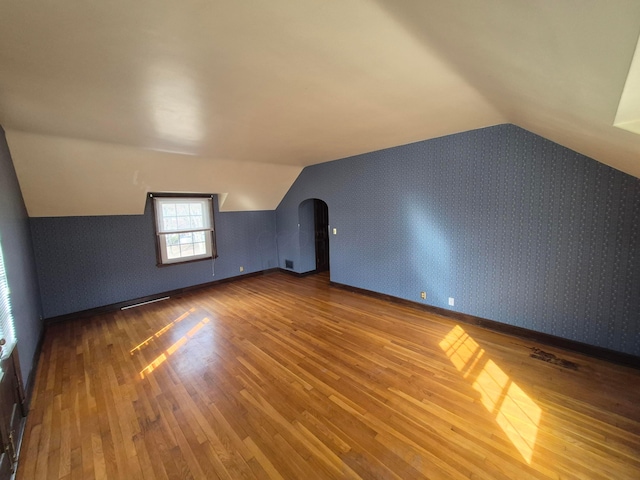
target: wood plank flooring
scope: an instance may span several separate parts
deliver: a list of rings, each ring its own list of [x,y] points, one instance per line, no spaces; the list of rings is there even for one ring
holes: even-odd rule
[[[221,285],[135,309],[54,325],[47,330],[19,464],[18,479],[267,479],[457,479],[464,478],[519,479],[535,478],[640,479],[640,372],[470,326],[329,286],[327,274],[302,278],[276,273]],[[530,357],[532,346],[578,365],[575,371]]]

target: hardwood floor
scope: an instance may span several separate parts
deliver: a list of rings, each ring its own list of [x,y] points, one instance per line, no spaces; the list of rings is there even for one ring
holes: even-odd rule
[[[18,479],[134,478],[279,479],[352,478],[380,479],[549,478],[639,479],[640,475],[640,372],[485,330],[328,286],[327,274],[299,278],[277,273],[221,285],[130,310],[54,325],[47,330],[19,464]],[[530,357],[533,346],[577,366],[577,371]]]

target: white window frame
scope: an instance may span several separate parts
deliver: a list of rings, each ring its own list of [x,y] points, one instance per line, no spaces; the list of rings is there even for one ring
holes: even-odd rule
[[[190,262],[217,257],[215,241],[215,235],[213,211],[213,196],[179,196],[152,194],[156,232],[157,261],[159,266]],[[188,254],[190,244],[195,251],[196,244],[204,243],[205,251],[201,253]],[[189,207],[189,213],[185,215],[178,215],[178,207]],[[194,242],[194,234],[199,234],[205,242]],[[175,241],[176,234],[180,237],[177,243],[170,245],[171,240]],[[173,215],[166,215],[167,210],[172,210]],[[190,237],[192,242],[183,242]],[[199,209],[200,214],[193,214]],[[177,252],[180,256],[175,256]]]

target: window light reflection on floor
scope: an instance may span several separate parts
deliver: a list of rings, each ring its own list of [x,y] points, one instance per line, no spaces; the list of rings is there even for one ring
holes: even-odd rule
[[[495,420],[525,460],[530,464],[532,458],[542,411],[534,401],[492,360],[488,358],[485,350],[467,334],[463,328],[457,325],[446,336],[439,344],[457,370],[462,373],[463,377],[472,381],[473,388],[480,393],[481,402],[490,413],[495,416]]]
[[[130,354],[133,355],[137,351],[141,350],[142,348],[146,346],[153,340],[160,337],[166,333],[178,323],[187,318],[190,314],[195,312],[195,308],[191,308],[191,309],[185,312],[174,320],[143,341],[137,345],[137,346],[130,350]]]
[[[140,373],[140,377],[143,378],[155,370],[160,365],[183,346],[206,324],[211,320],[206,317],[187,332],[187,334],[182,337],[146,366]]]

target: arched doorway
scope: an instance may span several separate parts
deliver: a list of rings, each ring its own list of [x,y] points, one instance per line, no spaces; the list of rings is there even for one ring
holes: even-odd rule
[[[302,201],[299,206],[300,271],[305,272],[323,272],[329,270],[329,230],[328,207],[326,203],[319,199],[312,198]]]
[[[316,261],[316,271],[319,272],[328,271],[330,267],[329,256],[329,231],[328,208],[327,204],[323,201],[318,199],[314,199],[314,223],[315,239]]]

